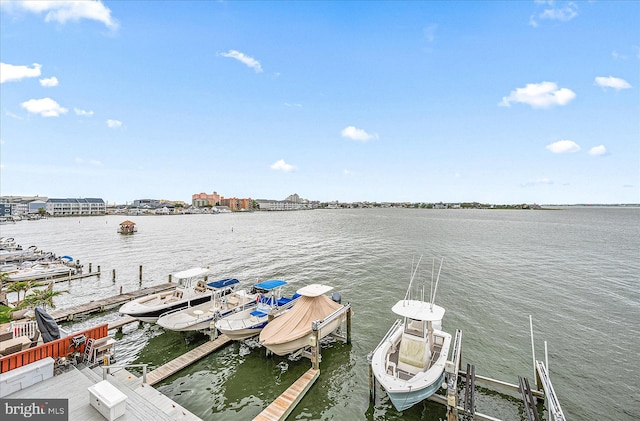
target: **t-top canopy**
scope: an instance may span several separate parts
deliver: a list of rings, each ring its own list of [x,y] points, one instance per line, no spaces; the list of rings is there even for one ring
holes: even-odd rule
[[[207,287],[208,286],[215,289],[219,289],[233,285],[237,284],[240,282],[236,279],[232,278],[227,278],[216,281],[212,281],[207,283]]]
[[[273,280],[269,280],[254,284],[254,287],[260,289],[268,291],[273,289],[287,284],[287,282],[282,280],[272,279]]]
[[[174,273],[173,275],[175,278],[182,279],[192,278],[194,277],[201,276],[209,272],[209,270],[210,269],[197,267],[198,268],[194,268]]]
[[[432,307],[430,303],[416,300],[400,300],[392,308],[393,312],[403,317],[407,317],[412,319],[426,321],[437,321],[442,320],[446,310],[444,308],[434,304]]]
[[[312,297],[317,297],[330,291],[334,288],[326,285],[318,284],[312,284],[299,289],[297,293],[303,296]]]

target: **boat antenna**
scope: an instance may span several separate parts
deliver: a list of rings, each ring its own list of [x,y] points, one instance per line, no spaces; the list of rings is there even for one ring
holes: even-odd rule
[[[430,302],[433,295],[433,283],[434,279],[435,261],[435,257],[433,257],[432,266],[432,274],[430,286]],[[423,300],[424,302],[424,299]]]
[[[443,265],[444,257],[442,257],[438,273],[436,280],[435,286],[432,297],[431,298],[430,306],[430,310],[432,310],[437,290],[438,284],[442,266]]]
[[[411,298],[410,294],[412,287],[412,283],[418,270],[419,265],[422,259],[423,255],[421,255],[420,259],[419,259],[417,265],[416,263],[415,269],[414,269],[410,279],[410,283],[405,296],[405,300],[409,300]]]

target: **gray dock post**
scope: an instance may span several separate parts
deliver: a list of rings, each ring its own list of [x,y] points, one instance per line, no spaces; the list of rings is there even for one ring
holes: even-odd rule
[[[139,281],[140,285],[142,282],[143,274],[142,276],[143,270],[143,268],[141,264],[139,267]]]
[[[91,273],[92,271],[92,263],[89,263],[89,267],[88,272]]]
[[[116,271],[114,268],[112,271],[112,280],[115,284],[116,276]]]

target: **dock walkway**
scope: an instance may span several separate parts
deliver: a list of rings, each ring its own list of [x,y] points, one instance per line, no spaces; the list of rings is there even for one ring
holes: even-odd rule
[[[85,315],[94,313],[103,312],[119,306],[124,303],[143,296],[172,289],[176,287],[176,283],[164,283],[157,285],[140,289],[135,291],[124,293],[114,296],[92,301],[88,303],[63,309],[52,310],[50,314],[56,322],[67,321],[71,321],[77,316]]]
[[[286,419],[287,417],[310,388],[319,376],[320,370],[310,368],[307,372],[302,375],[295,383],[286,390],[275,400],[257,416],[254,419],[254,421],[280,421]]]
[[[218,338],[212,341],[209,341],[165,364],[148,373],[147,376],[147,382],[149,385],[153,385],[165,379],[198,360],[208,355],[226,344],[232,340],[226,335],[223,334],[218,336]]]

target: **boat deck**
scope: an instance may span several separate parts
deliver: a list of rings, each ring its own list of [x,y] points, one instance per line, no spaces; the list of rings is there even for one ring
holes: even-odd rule
[[[427,367],[427,369],[431,367],[438,359],[440,356],[442,345],[435,344],[433,348],[431,357]],[[410,380],[415,375],[398,368],[396,370],[397,376],[402,380]],[[398,351],[389,354],[389,361],[393,363],[397,367],[399,355]]]
[[[28,399],[35,398],[64,399],[68,399],[68,420],[96,421],[104,421],[104,416],[90,404],[90,396],[88,388],[101,381],[103,377],[95,371],[86,368],[81,371],[73,367],[67,371],[25,389],[16,392],[6,397],[12,399]],[[119,380],[119,376],[127,375],[126,371],[121,371],[119,375],[108,375],[106,380],[127,396],[126,409],[125,414],[118,418],[119,421],[165,421],[174,420],[197,421],[201,419],[148,385],[139,386],[135,389]]]

